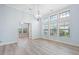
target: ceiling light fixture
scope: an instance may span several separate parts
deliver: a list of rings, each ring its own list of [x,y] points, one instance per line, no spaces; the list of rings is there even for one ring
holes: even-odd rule
[[[34,16],[36,20],[39,21],[41,17],[39,7],[38,3],[37,5],[33,6],[34,7],[35,7],[34,11],[32,8],[28,8],[28,12],[30,12],[28,14],[33,16],[33,18]],[[26,10],[27,10],[27,9],[26,8]],[[36,13],[36,14],[35,15],[35,13]]]
[[[36,9],[37,7],[37,15],[35,16],[37,20],[38,21],[39,21],[41,17],[39,7],[39,5],[37,5]]]

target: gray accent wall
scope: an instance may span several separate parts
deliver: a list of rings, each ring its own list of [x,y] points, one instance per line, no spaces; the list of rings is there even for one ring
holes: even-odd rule
[[[79,5],[75,4],[77,5],[72,5],[71,8],[71,19],[70,17],[71,23],[71,27],[70,29],[71,33],[70,31],[71,34],[70,39],[74,42],[78,42],[79,44]]]

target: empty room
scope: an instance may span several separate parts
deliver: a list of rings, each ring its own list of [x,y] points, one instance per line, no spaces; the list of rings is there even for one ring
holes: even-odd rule
[[[79,55],[79,4],[0,4],[0,55]]]

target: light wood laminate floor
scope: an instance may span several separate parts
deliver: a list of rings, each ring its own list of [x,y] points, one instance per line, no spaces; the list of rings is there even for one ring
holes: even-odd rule
[[[3,45],[3,46],[0,46],[0,55],[78,55],[79,54],[79,47],[71,46],[71,45],[63,44],[63,43],[55,42],[55,41],[45,40],[45,39],[35,39],[35,40],[30,40],[30,41],[28,40],[27,42],[26,41],[20,41],[21,43],[18,42],[18,43],[14,43],[15,44]],[[18,44],[19,43],[19,44]]]

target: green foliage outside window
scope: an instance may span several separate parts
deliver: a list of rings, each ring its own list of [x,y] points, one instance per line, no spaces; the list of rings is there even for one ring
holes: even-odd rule
[[[26,27],[25,29],[24,27],[23,32],[23,33],[27,33],[28,32]]]
[[[69,30],[67,33],[64,29],[60,29],[59,31],[59,35],[62,36],[69,37],[69,33],[70,35]]]
[[[22,28],[19,28],[18,31],[20,33],[22,33]]]

